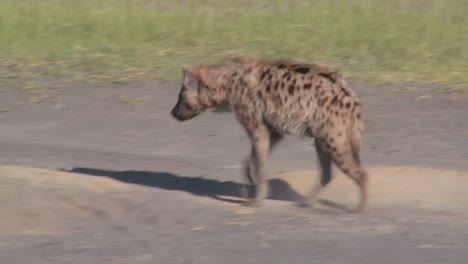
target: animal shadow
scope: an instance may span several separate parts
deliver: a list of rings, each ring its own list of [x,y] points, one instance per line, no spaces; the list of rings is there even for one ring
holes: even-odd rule
[[[245,201],[240,198],[247,198],[247,192],[245,185],[231,181],[221,181],[199,177],[181,176],[166,172],[131,171],[117,171],[89,168],[77,167],[68,171],[71,172],[85,174],[95,176],[109,177],[123,182],[158,188],[167,190],[182,191],[199,196],[205,196],[231,203],[241,203]],[[268,181],[269,187],[269,194],[268,199],[294,202],[299,200],[303,197],[292,189],[289,183],[281,179],[272,179]],[[225,197],[232,197],[235,199],[229,198]]]

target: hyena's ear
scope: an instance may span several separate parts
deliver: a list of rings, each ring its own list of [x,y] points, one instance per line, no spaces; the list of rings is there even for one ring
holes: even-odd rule
[[[184,66],[186,65],[182,65],[183,83],[186,88],[196,88],[196,86],[198,82],[196,76],[189,70]]]

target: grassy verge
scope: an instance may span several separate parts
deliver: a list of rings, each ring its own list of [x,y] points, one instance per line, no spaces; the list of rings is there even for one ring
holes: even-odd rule
[[[85,0],[77,1],[55,0],[0,0],[0,42],[1,76],[6,77],[31,71],[36,68],[50,72],[69,73],[78,77],[93,78],[117,81],[139,78],[178,79],[182,63],[190,64],[202,61],[216,61],[231,55],[250,55],[272,57],[283,57],[320,62],[340,69],[348,76],[376,80],[403,80],[436,81],[468,83],[468,0],[317,0],[313,1],[181,0],[173,1],[137,0]]]

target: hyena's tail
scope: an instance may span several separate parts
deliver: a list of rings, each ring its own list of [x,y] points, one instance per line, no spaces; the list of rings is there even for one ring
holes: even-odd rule
[[[352,157],[354,161],[357,166],[358,171],[352,176],[360,188],[361,200],[358,206],[353,210],[358,211],[363,210],[367,202],[367,193],[368,175],[366,171],[362,166],[360,158],[360,153],[361,135],[363,131],[362,113],[361,114],[360,118],[355,118],[354,121],[352,131],[353,129],[352,135],[350,139],[351,147],[351,151]]]
[[[349,93],[351,93],[356,101],[354,101],[354,107],[352,112],[349,112],[349,116],[351,124],[352,124],[348,131],[349,138],[351,146],[351,151],[354,161],[360,166],[361,162],[360,161],[360,149],[361,137],[364,130],[363,113],[359,99],[357,99],[357,95],[350,89],[348,84],[343,78],[339,77],[337,80],[338,84],[342,87],[346,87]]]
[[[360,151],[361,137],[363,130],[363,122],[359,119],[354,118],[353,123],[350,139],[352,155],[354,160],[360,165],[361,164],[360,157]]]

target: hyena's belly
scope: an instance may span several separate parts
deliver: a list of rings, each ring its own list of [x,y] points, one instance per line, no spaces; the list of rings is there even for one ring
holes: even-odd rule
[[[265,120],[272,129],[281,134],[302,137],[313,137],[313,126],[314,128],[313,115],[308,111],[273,111],[265,116]]]

